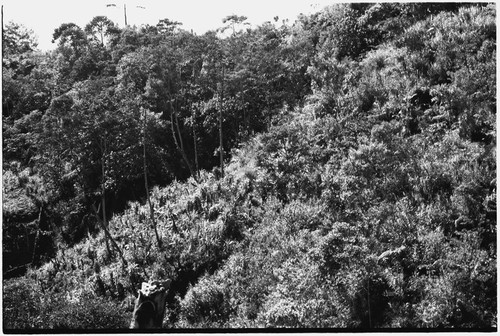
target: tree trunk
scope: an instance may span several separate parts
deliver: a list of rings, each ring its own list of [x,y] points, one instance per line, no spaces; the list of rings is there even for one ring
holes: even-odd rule
[[[154,329],[161,328],[165,313],[165,308],[167,301],[167,292],[171,284],[171,279],[167,279],[166,281],[158,281],[158,280],[147,282],[149,283],[143,282],[138,294],[135,305],[130,326],[131,329]]]
[[[37,230],[36,235],[34,241],[32,257],[31,265],[32,263],[34,266],[36,259],[36,250],[40,234],[41,229],[40,228],[42,218],[43,206],[42,204],[40,207],[37,224]]]
[[[198,179],[199,179],[199,164],[198,160],[197,143],[197,137],[195,121],[196,113],[191,104],[192,118],[193,139],[194,150],[195,164],[195,172]]]
[[[172,99],[170,99],[171,113],[170,117],[171,121],[171,127],[172,133],[174,140],[174,142],[182,157],[188,167],[189,170],[192,177],[193,176],[197,181],[197,178],[190,163],[186,154],[184,150],[183,142],[178,123],[177,113],[176,113],[172,103]],[[177,139],[176,134],[175,128],[177,129],[177,133],[179,138],[179,142]],[[174,129],[174,123],[176,124],[176,125]],[[175,119],[174,121],[174,117],[175,115]],[[180,141],[180,146],[179,144]]]
[[[220,164],[221,178],[225,177],[224,176],[224,167],[223,146],[223,134],[222,130],[223,106],[224,83],[224,63],[222,66],[222,76],[221,87],[220,98],[219,119],[219,144]]]
[[[106,145],[106,141],[105,139],[101,139],[101,149],[102,153],[101,164],[102,175],[101,188],[101,197],[102,213],[102,217],[103,225],[106,231],[108,229],[106,214],[105,189],[105,176],[106,178],[105,171],[105,165]],[[107,251],[109,256],[111,255],[111,251],[108,240],[106,234],[106,240],[105,238]]]
[[[143,160],[144,178],[145,188],[147,200],[150,210],[150,216],[153,226],[158,247],[160,250],[162,247],[162,243],[158,233],[156,220],[154,214],[154,208],[149,195],[149,191],[147,175],[147,171],[146,150],[146,128],[147,124],[146,120],[147,114],[144,108],[144,113],[143,117],[144,121],[143,134]]]
[[[107,226],[99,217],[99,210],[95,208],[95,204],[92,204],[92,207],[95,213],[95,217],[96,217],[102,229],[104,230],[106,238],[106,242],[108,245],[108,239],[112,244],[113,246],[117,251],[121,259],[123,264],[123,268],[127,267],[127,262],[124,257],[122,252],[118,245],[110,233]]]

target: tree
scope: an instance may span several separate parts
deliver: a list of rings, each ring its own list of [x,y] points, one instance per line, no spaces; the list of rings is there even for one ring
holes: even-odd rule
[[[17,24],[11,21],[7,23],[3,29],[2,41],[3,53],[3,58],[4,62],[11,56],[24,54],[30,52],[32,52],[36,50],[38,44],[33,31],[24,26],[20,24]]]
[[[168,35],[166,36],[172,35],[177,31],[182,24],[181,22],[176,21],[172,21],[167,18],[159,20],[159,21],[156,26],[157,29],[160,34]]]
[[[143,129],[142,128],[143,136],[143,140],[142,138],[143,146],[143,160],[144,180],[145,190],[146,194],[147,202],[149,206],[150,213],[150,217],[153,226],[158,247],[160,250],[162,247],[162,243],[158,233],[156,218],[154,212],[154,207],[151,201],[149,193],[148,175],[146,151],[147,128],[148,122],[148,111],[142,107]]]
[[[44,61],[48,57],[36,52],[37,43],[33,32],[24,26],[11,22],[4,27],[2,44],[3,48],[2,73],[3,84],[2,89],[2,97],[3,117],[13,117],[15,119],[36,109],[44,110],[47,91],[46,87],[50,86],[50,80],[46,77],[51,70],[44,67]],[[47,85],[43,85],[39,77],[45,77],[44,79],[48,80]]]
[[[52,43],[57,43],[56,54],[59,56],[56,60],[55,67],[60,75],[60,80],[59,84],[63,92],[67,92],[71,87],[74,82],[83,80],[88,78],[94,69],[95,63],[91,57],[92,53],[89,49],[89,42],[85,33],[79,26],[73,23],[65,23],[54,30]]]
[[[40,172],[51,182],[57,195],[55,202],[66,202],[71,201],[70,205],[76,209],[72,212],[63,212],[63,225],[69,225],[68,230],[76,230],[73,226],[79,225],[89,208],[98,198],[101,204],[102,220],[105,226],[107,217],[126,202],[125,190],[133,189],[139,182],[142,175],[141,145],[136,140],[140,130],[139,121],[131,111],[122,110],[117,107],[110,79],[89,80],[78,83],[69,93],[54,99],[49,109],[42,119],[43,128],[39,140],[40,157],[38,163]],[[71,220],[70,216],[77,217]]]
[[[232,33],[233,35],[237,32],[235,27],[239,26],[241,27],[250,24],[246,22],[247,18],[246,16],[239,16],[234,14],[226,16],[222,19],[222,23],[227,24],[227,25],[219,30],[223,32],[227,30],[228,29],[232,29]]]
[[[116,43],[117,38],[120,31],[116,25],[111,20],[104,16],[95,16],[85,27],[85,31],[91,38],[91,40],[101,44],[100,45],[104,47],[109,41]]]
[[[87,44],[87,39],[84,31],[77,25],[73,23],[64,23],[54,30],[53,36],[52,43],[58,42],[58,48],[72,48],[74,55],[72,56],[77,57]]]

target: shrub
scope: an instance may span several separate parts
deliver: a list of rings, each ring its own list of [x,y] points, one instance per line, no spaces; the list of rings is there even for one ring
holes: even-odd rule
[[[181,309],[182,315],[191,326],[202,327],[224,327],[231,313],[227,295],[222,284],[218,284],[208,277],[203,277],[196,286],[189,289],[181,303]]]
[[[98,329],[114,329],[127,328],[131,314],[124,309],[118,302],[94,297],[91,293],[86,293],[73,297],[68,296],[64,291],[60,293],[43,291],[34,280],[23,278],[19,278],[5,283],[3,299],[4,304],[3,315],[5,330],[48,329],[83,329],[87,330]]]
[[[36,284],[32,281],[21,279],[16,279],[4,283],[3,290],[3,325],[5,329],[36,329],[41,327],[43,323],[40,314],[40,301],[36,299],[35,290],[37,288]]]
[[[73,302],[60,302],[61,306],[57,307],[58,302],[50,302],[54,305],[47,307],[49,311],[52,310],[51,314],[47,316],[48,320],[45,328],[56,329],[67,329],[71,330],[78,329],[90,330],[95,329],[125,329],[129,326],[131,315],[126,309],[122,309],[120,305],[116,302],[94,297],[88,294]]]

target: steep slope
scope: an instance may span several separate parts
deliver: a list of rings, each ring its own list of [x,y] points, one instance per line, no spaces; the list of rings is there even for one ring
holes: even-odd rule
[[[308,71],[315,84],[303,107],[283,108],[267,131],[252,137],[233,152],[222,179],[218,171],[202,172],[197,181],[175,182],[164,188],[154,188],[150,194],[160,243],[155,236],[149,205],[133,201],[125,211],[109,220],[109,229],[117,248],[101,232],[72,247],[60,249],[52,261],[7,285],[6,291],[16,290],[30,299],[37,290],[45,294],[29,310],[41,327],[85,327],[74,311],[91,320],[90,305],[108,313],[110,323],[98,322],[105,327],[126,327],[126,317],[130,315],[134,293],[142,281],[152,278],[172,278],[165,328],[305,327],[310,328],[468,328],[478,330],[496,328],[496,95],[495,7],[491,6],[461,8],[457,13],[444,12],[420,20],[376,48],[363,47],[356,59],[350,58],[351,48],[331,56],[327,53],[332,42],[324,36],[318,40],[314,62]],[[19,311],[9,306],[7,317]],[[55,304],[61,305],[63,313],[55,312]]]

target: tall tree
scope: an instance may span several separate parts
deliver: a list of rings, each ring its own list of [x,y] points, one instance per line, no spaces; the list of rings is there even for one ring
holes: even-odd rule
[[[117,39],[120,32],[120,29],[111,20],[104,16],[95,16],[85,27],[85,32],[90,36],[91,40],[96,42],[104,47],[107,43],[111,41],[116,42]]]
[[[160,250],[162,247],[162,242],[158,232],[157,224],[154,209],[153,203],[151,201],[149,191],[147,161],[146,153],[147,153],[146,147],[147,137],[148,113],[149,112],[147,109],[141,108],[142,112],[143,124],[142,133],[143,131],[143,137],[142,141],[143,145],[143,159],[144,181],[147,202],[149,206],[150,212],[150,217],[153,227],[158,247]]]
[[[4,61],[10,56],[15,55],[26,54],[24,53],[35,51],[38,45],[34,32],[23,25],[12,22],[8,22],[3,28],[2,41],[3,53],[3,57]]]
[[[64,23],[54,30],[53,36],[52,43],[58,42],[58,48],[71,48],[74,54],[73,57],[77,57],[80,53],[86,46],[88,42],[84,31],[77,25],[73,23]]]

